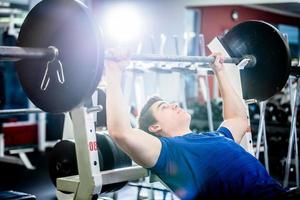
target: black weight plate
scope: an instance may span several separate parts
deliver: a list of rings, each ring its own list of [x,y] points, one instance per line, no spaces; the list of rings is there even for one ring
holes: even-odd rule
[[[62,177],[70,176],[74,175],[78,175],[77,159],[76,157],[75,142],[68,140],[62,140],[55,145],[50,153],[48,167],[50,177],[54,185],[56,186],[56,179]],[[98,155],[100,166],[101,171],[114,169],[117,168],[131,166],[131,161],[129,157],[118,148],[112,140],[108,134],[97,133]],[[104,193],[116,191],[120,189],[128,183],[126,182],[121,182],[112,184],[104,185],[102,187],[101,193]],[[122,157],[119,156],[122,155]]]
[[[31,101],[38,107],[48,112],[56,113],[69,111],[81,103],[94,92],[102,76],[104,56],[100,31],[94,22],[87,9],[83,4],[78,1],[70,0],[43,0],[32,9],[26,18],[21,28],[18,40],[18,45],[24,47],[35,47],[46,48],[50,46],[55,46],[59,51],[59,59],[63,66],[65,81],[64,85],[59,83],[55,71],[49,69],[50,75],[50,81],[46,91],[41,90],[40,86],[45,72],[47,61],[43,60],[34,60],[30,59],[22,60],[17,62],[17,70],[23,87]]]
[[[69,176],[78,175],[77,159],[76,155],[75,144],[73,141],[67,140],[63,140],[59,142],[53,147],[53,148],[50,154],[48,163],[48,167],[50,178],[53,184],[56,186],[56,179],[61,177],[65,177]],[[100,151],[98,151],[98,156],[100,164],[102,171],[104,165],[102,156]]]
[[[114,169],[115,167],[115,156],[111,145],[109,140],[108,140],[106,135],[101,133],[97,133],[96,138],[98,147],[98,151],[99,149],[101,153],[104,161],[103,169],[101,170],[107,170]]]
[[[49,157],[48,168],[50,177],[54,185],[56,186],[56,179],[62,177],[70,176],[78,174],[77,161],[76,159],[75,144],[73,141],[66,140],[62,140],[55,145],[52,150]]]
[[[102,133],[98,133],[97,135],[97,139],[98,149],[100,149],[104,162],[104,166],[105,170],[116,169],[116,168],[127,167],[132,165],[132,163],[130,159],[126,154],[119,149],[108,134]],[[102,190],[102,192],[111,192],[119,190],[127,184],[127,180],[126,182],[115,183],[113,184],[103,185]],[[123,157],[119,156],[123,154]],[[113,163],[113,169],[111,165]],[[110,166],[107,165],[110,163]],[[125,159],[126,157],[127,156],[127,159]],[[107,147],[108,144],[108,149]]]
[[[48,167],[50,178],[53,184],[56,186],[56,179],[61,177],[65,177],[69,176],[78,175],[77,159],[76,155],[75,144],[73,141],[67,140],[62,140],[55,145],[52,150],[49,157]],[[102,171],[104,165],[102,155],[100,151],[98,151],[98,158],[100,163],[100,167]],[[102,191],[105,192],[104,188]]]
[[[256,65],[252,68],[246,68],[241,71],[241,79],[244,99],[255,99],[259,101],[265,100],[271,97],[281,90],[285,85],[289,75],[288,67],[290,66],[290,53],[286,42],[281,33],[273,26],[265,22],[259,21],[248,21],[239,24],[234,27],[222,37],[219,38],[222,44],[231,57],[241,57],[244,55],[254,55],[256,58]]]
[[[119,168],[131,166],[131,160],[116,144],[108,134],[103,134],[105,137],[109,145],[109,149],[110,149],[113,155],[112,156],[112,157],[114,161],[114,169]]]

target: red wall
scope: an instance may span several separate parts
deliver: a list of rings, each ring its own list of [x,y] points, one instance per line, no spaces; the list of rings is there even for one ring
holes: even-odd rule
[[[241,22],[249,20],[262,20],[273,24],[277,24],[281,23],[284,24],[288,24],[298,26],[300,25],[300,18],[289,17],[264,11],[254,9],[240,6],[212,6],[210,7],[204,7],[198,8],[201,12],[200,32],[204,34],[206,43],[208,43],[216,36],[222,34],[225,30],[230,28]],[[239,13],[239,17],[237,21],[232,21],[231,14],[234,9]]]

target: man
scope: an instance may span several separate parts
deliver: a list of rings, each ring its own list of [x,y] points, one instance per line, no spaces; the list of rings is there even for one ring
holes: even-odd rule
[[[223,100],[223,113],[224,121],[216,132],[194,134],[189,128],[191,117],[186,111],[177,106],[177,104],[169,103],[157,97],[151,98],[142,109],[139,120],[139,129],[131,128],[129,116],[120,85],[123,70],[128,65],[128,55],[119,51],[110,52],[119,59],[113,60],[108,60],[106,64],[107,92],[107,121],[109,133],[117,144],[137,163],[158,175],[167,186],[171,189],[182,199],[267,199],[272,198],[285,191],[277,182],[270,177],[265,169],[257,159],[243,149],[239,144],[248,127],[246,110],[242,99],[236,94],[229,81],[222,63],[223,59],[220,54],[213,54],[216,58],[212,67],[219,83],[220,90]]]

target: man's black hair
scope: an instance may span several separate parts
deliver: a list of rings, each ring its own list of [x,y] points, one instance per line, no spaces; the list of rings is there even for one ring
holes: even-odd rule
[[[139,129],[143,130],[144,131],[153,135],[153,133],[148,130],[149,126],[150,126],[157,122],[153,115],[152,110],[151,112],[150,108],[154,103],[158,101],[162,101],[163,99],[157,96],[152,96],[154,97],[149,98],[147,102],[145,104],[140,113],[140,115],[138,121]]]

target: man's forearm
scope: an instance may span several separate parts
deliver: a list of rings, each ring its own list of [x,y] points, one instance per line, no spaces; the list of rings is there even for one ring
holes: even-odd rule
[[[107,120],[107,125],[111,135],[113,136],[120,137],[130,129],[131,129],[131,125],[128,110],[128,106],[122,93],[121,84],[121,77],[113,77],[112,75],[108,74],[107,75],[107,92],[106,96],[107,100],[106,102]]]
[[[245,106],[243,100],[237,93],[234,89],[229,80],[230,76],[226,76],[226,71],[224,70],[220,70],[222,71],[216,72],[216,74],[218,81],[221,95],[223,99],[223,114],[224,120],[232,118],[237,118],[237,117],[246,119],[247,117],[246,107]]]

